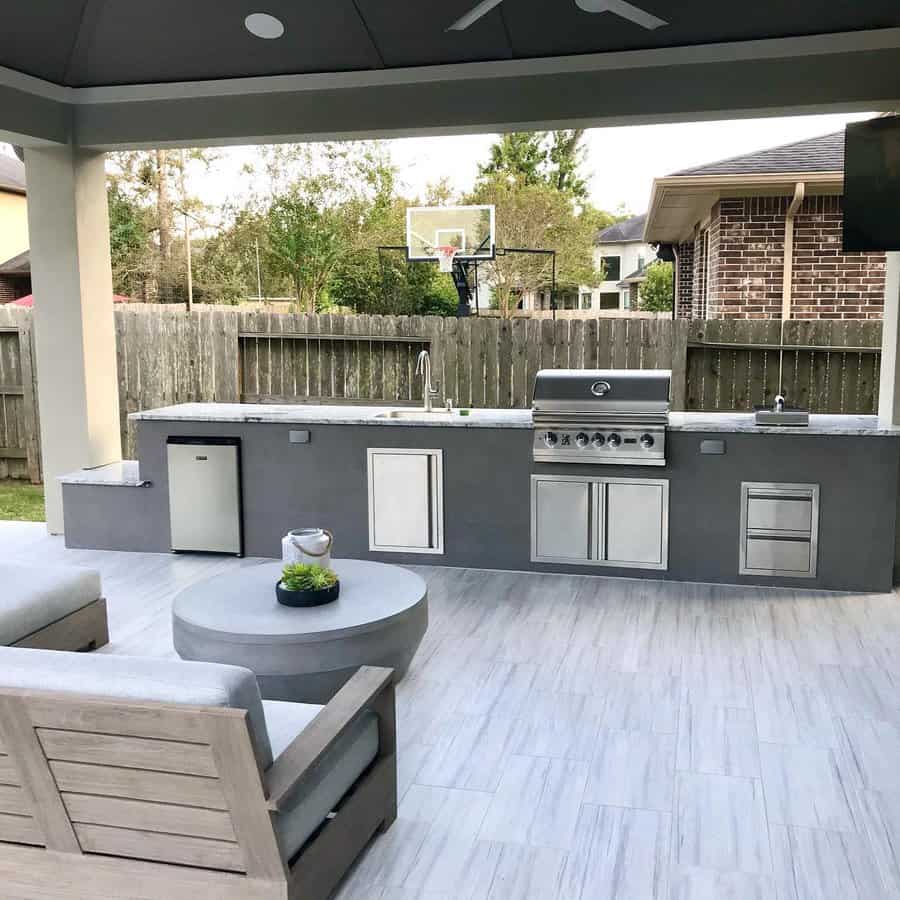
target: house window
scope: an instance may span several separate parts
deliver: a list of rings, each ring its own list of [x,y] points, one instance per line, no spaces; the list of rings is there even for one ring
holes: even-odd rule
[[[646,262],[645,256],[641,255],[638,258],[638,271],[643,270]]]
[[[622,291],[621,294],[621,309],[627,310],[631,308],[631,293],[630,288]]]
[[[592,305],[592,293],[586,292],[581,294],[581,310],[587,310],[591,309]]]
[[[605,268],[605,281],[619,281],[621,278],[621,256],[606,256],[602,258]]]
[[[618,292],[605,292],[600,295],[600,309],[607,310],[614,310],[619,308],[619,296]]]

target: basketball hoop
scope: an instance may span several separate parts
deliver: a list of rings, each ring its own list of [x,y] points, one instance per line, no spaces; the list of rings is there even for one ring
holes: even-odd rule
[[[460,252],[458,247],[450,246],[440,246],[435,248],[435,252],[437,256],[440,271],[444,273],[452,273],[455,256]]]

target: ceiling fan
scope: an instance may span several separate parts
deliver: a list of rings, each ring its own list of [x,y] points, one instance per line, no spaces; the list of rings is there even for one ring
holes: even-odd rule
[[[667,25],[668,22],[624,0],[574,0],[575,4],[584,11],[592,13],[610,12],[645,28],[651,30]],[[461,31],[466,29],[500,4],[503,0],[482,0],[477,5],[450,26],[447,30]]]

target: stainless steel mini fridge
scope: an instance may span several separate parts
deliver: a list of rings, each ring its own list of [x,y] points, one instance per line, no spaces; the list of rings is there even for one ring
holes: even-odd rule
[[[171,546],[173,551],[210,552],[243,555],[240,453],[240,438],[171,436],[167,441]]]

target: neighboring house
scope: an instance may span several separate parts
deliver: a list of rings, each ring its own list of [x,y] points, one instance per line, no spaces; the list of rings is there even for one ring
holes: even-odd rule
[[[0,304],[30,293],[30,263],[27,252],[29,247],[25,175],[25,167],[18,159],[0,153]]]
[[[619,222],[601,231],[595,238],[594,264],[599,270],[602,264],[605,268],[605,280],[596,288],[582,288],[581,307],[597,310],[615,309],[626,310],[636,307],[639,284],[644,280],[643,269],[656,258],[656,250],[643,239],[647,215],[643,214]],[[590,296],[590,306],[586,305]]]
[[[646,219],[646,213],[621,221],[599,232],[594,241],[594,265],[598,269],[605,266],[605,280],[597,287],[583,286],[576,289],[558,290],[557,308],[563,310],[599,311],[604,310],[627,310],[636,308],[639,286],[645,278],[644,270],[656,257],[656,250],[646,242],[643,237]],[[526,294],[520,307],[525,310],[550,310],[550,289],[541,292]]]
[[[880,319],[883,313],[886,259],[884,253],[846,253],[842,252],[844,133],[838,132],[686,170],[654,181],[645,233],[648,242],[672,244],[676,259],[675,305],[678,317],[700,319]]]

